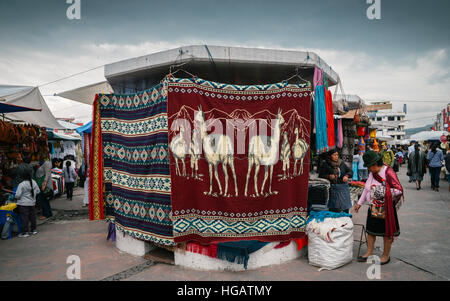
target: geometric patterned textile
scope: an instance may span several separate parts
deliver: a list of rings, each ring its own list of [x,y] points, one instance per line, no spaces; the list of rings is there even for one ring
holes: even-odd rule
[[[173,227],[171,217],[171,183],[169,167],[167,109],[167,82],[165,81],[152,88],[135,94],[123,95],[99,95],[103,150],[103,161],[105,191],[104,195],[107,217],[110,221],[114,222],[117,228],[138,239],[149,241],[162,245],[171,246],[175,245],[172,232]]]
[[[304,237],[309,170],[311,115],[311,89],[309,84],[292,85],[285,82],[267,85],[244,86],[218,83],[195,78],[191,79],[168,78],[168,115],[170,167],[173,232],[175,242],[195,241],[204,244],[241,240],[280,241]]]

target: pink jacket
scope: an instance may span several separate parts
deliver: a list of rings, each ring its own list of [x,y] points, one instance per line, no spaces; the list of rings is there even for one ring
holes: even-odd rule
[[[366,202],[371,205],[372,201],[370,197],[370,192],[372,185],[376,185],[376,186],[381,185],[383,185],[376,180],[375,180],[372,174],[373,173],[370,173],[365,185],[364,190],[358,202],[358,205],[362,205]],[[387,166],[383,166],[379,174],[383,179],[386,179],[386,172]],[[402,191],[401,191],[397,189],[391,189],[393,198],[394,197],[402,194]]]

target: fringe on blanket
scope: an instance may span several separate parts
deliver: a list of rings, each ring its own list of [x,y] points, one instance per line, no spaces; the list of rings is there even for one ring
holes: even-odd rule
[[[112,242],[115,242],[116,238],[116,233],[115,224],[113,222],[109,222],[108,229],[107,241],[109,241],[111,239]]]

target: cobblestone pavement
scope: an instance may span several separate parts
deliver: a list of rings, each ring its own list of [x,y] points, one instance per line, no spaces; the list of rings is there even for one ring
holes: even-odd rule
[[[69,255],[78,255],[81,260],[81,280],[88,280],[256,280],[368,280],[366,274],[368,265],[354,261],[336,270],[318,272],[318,268],[309,265],[307,259],[303,257],[285,264],[262,268],[257,270],[238,272],[214,272],[194,271],[176,266],[148,261],[143,258],[122,253],[116,249],[112,243],[106,241],[107,225],[106,221],[89,221],[86,209],[81,207],[83,190],[78,187],[74,192],[73,201],[68,201],[64,197],[52,200],[51,204],[54,211],[54,217],[40,222],[37,235],[26,238],[16,238],[0,241],[0,280],[67,280],[66,272],[69,265],[66,261]],[[399,212],[401,235],[394,243],[391,255],[391,263],[381,267],[381,280],[450,280],[450,217],[449,213],[450,195],[447,182],[442,181],[440,192],[431,191],[429,175],[425,175],[422,191],[416,191],[414,183],[409,183],[405,175],[406,171],[403,167],[398,174],[405,189],[406,202]],[[359,214],[353,216],[354,223],[365,223],[366,207],[362,207]],[[376,254],[382,254],[382,240],[377,240]],[[359,244],[354,242],[354,257],[356,258]],[[355,227],[355,238],[360,237],[360,227]]]

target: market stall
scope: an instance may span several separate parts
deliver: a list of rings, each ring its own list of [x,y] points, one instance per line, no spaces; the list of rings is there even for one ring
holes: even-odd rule
[[[176,264],[193,267],[197,264],[207,269],[244,269],[282,262],[299,257],[307,242],[305,233],[308,216],[308,190],[311,161],[339,145],[342,149],[349,151],[343,136],[343,127],[334,113],[333,97],[328,85],[336,85],[336,78],[331,79],[329,66],[326,73],[319,65],[324,63],[314,57],[319,64],[295,70],[295,74],[288,79],[270,84],[238,85],[202,79],[186,71],[187,77],[175,77],[173,72],[151,88],[144,88],[139,92],[108,94],[98,93],[93,104],[89,170],[90,220],[107,219],[109,223],[108,237],[116,238],[116,245],[120,250],[141,256],[156,247],[170,250]],[[315,202],[311,202],[311,207],[326,209],[329,185],[324,180],[313,183]],[[310,54],[305,53],[305,60],[310,59]],[[355,135],[346,138],[352,139],[352,150]],[[353,118],[350,125],[355,128]],[[214,127],[219,131],[212,133]]]

